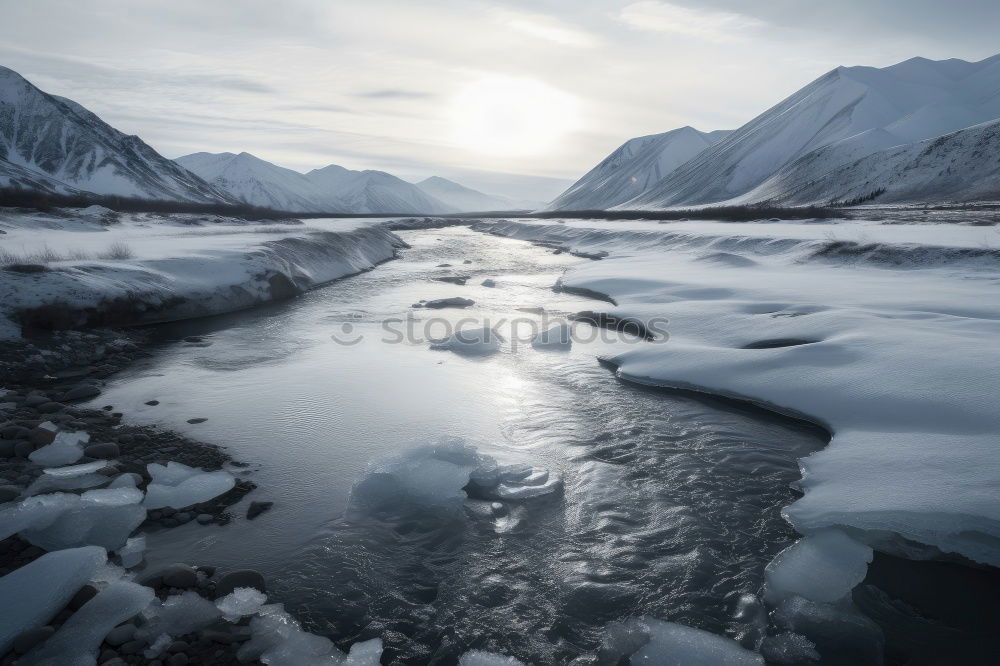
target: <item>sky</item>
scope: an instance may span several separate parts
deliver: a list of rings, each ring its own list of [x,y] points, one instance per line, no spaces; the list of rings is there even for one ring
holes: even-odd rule
[[[136,134],[171,159],[192,152],[246,152],[300,172],[334,163],[354,169],[383,169],[411,181],[438,174],[484,191],[532,201],[548,201],[628,138],[690,125],[704,131],[737,127],[839,64],[885,66],[913,57],[982,59],[999,52],[1000,2],[989,0],[841,0],[701,0],[545,0],[496,2],[453,0],[0,0],[0,63],[15,70],[47,92],[73,98],[125,133]]]

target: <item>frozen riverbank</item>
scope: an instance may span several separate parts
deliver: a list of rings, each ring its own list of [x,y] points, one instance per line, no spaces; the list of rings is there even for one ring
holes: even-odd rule
[[[291,220],[262,224],[211,216],[177,215],[120,215],[101,209],[68,216],[7,210],[0,213],[0,303],[0,339],[18,337],[22,329],[45,330],[91,326],[115,326],[162,322],[228,312],[294,296],[321,284],[369,269],[393,257],[402,242],[376,220]]]
[[[1000,565],[1000,509],[994,493],[1000,476],[996,438],[1000,425],[994,397],[1000,390],[1000,371],[983,360],[1000,354],[1000,302],[994,297],[1000,276],[1000,259],[987,242],[996,234],[994,227],[839,225],[651,225],[647,223],[539,223],[527,221],[476,225],[482,231],[589,252],[609,252],[609,258],[572,269],[561,281],[565,286],[608,294],[618,304],[608,312],[619,318],[669,317],[671,344],[627,351],[613,359],[622,378],[643,383],[687,388],[745,399],[806,416],[833,430],[831,446],[802,460],[804,497],[786,508],[788,518],[804,534],[835,525],[879,549],[915,558],[954,554],[988,565]]]

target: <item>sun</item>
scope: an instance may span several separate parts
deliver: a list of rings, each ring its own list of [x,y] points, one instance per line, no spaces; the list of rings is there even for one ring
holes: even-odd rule
[[[469,84],[453,99],[452,118],[457,143],[469,150],[488,155],[510,157],[540,155],[546,152],[559,140],[579,126],[579,103],[575,97],[536,79],[504,76],[489,76]]]

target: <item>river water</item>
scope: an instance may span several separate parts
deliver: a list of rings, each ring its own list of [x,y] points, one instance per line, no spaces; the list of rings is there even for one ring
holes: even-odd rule
[[[284,303],[195,322],[159,327],[152,356],[117,376],[101,397],[137,423],[162,425],[226,447],[259,487],[247,499],[274,501],[274,507],[252,522],[238,516],[224,527],[191,524],[149,535],[150,566],[177,561],[263,571],[272,593],[312,629],[341,643],[378,636],[387,644],[383,663],[450,663],[471,647],[495,651],[533,663],[564,663],[596,654],[607,623],[643,615],[680,622],[750,642],[752,629],[733,617],[740,595],[760,593],[764,564],[797,537],[780,516],[781,507],[793,501],[798,459],[824,446],[827,436],[818,428],[731,403],[623,384],[596,358],[636,344],[658,344],[579,323],[573,349],[542,351],[512,340],[510,320],[522,335],[546,318],[602,307],[601,302],[552,290],[563,270],[585,259],[460,228],[401,232],[410,246],[394,261]],[[379,469],[380,461],[409,452],[417,476],[422,454],[411,452],[446,437],[505,463],[525,463],[563,478],[563,491],[506,505],[498,516],[473,503],[426,506],[408,499],[373,513],[345,515],[352,488]],[[423,333],[438,337],[461,318],[495,324],[508,340],[497,355],[471,356],[430,349]],[[475,300],[469,309],[432,310],[410,307],[421,300],[454,296]],[[469,276],[466,287],[434,279],[454,275]],[[399,342],[408,315],[413,333]],[[489,277],[497,287],[480,286]]]

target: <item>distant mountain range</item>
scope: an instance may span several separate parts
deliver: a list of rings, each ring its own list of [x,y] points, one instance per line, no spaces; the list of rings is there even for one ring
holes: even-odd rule
[[[74,101],[44,93],[11,69],[0,67],[0,188],[66,195],[88,194],[201,203],[246,204],[294,213],[395,213],[436,214],[509,208],[513,202],[472,190],[442,178],[432,178],[415,185],[383,171],[353,171],[335,164],[303,174],[268,162],[247,153],[196,153],[170,161],[136,137],[123,134]]]
[[[444,214],[544,208],[553,211],[610,210],[649,210],[743,204],[824,205],[867,203],[928,203],[1000,200],[1000,55],[978,62],[916,58],[885,68],[839,66],[737,129],[704,132],[688,127],[628,140],[548,205],[517,201],[477,191],[437,176],[413,184],[383,171],[353,171],[334,164],[302,174],[244,153],[197,153],[173,160],[163,157],[137,137],[124,135],[73,101],[42,92],[11,69],[0,67],[0,188],[64,195],[94,194],[189,202],[240,203],[298,213]]]
[[[1000,55],[975,63],[958,60],[933,61],[917,57],[887,68],[839,67],[816,80],[733,132],[704,134],[688,128],[628,141],[549,205],[551,210],[618,209],[661,209],[697,206],[765,203],[789,205],[858,202],[928,202],[1000,199],[995,156],[1000,155],[1000,138],[993,121],[1000,119]]]

